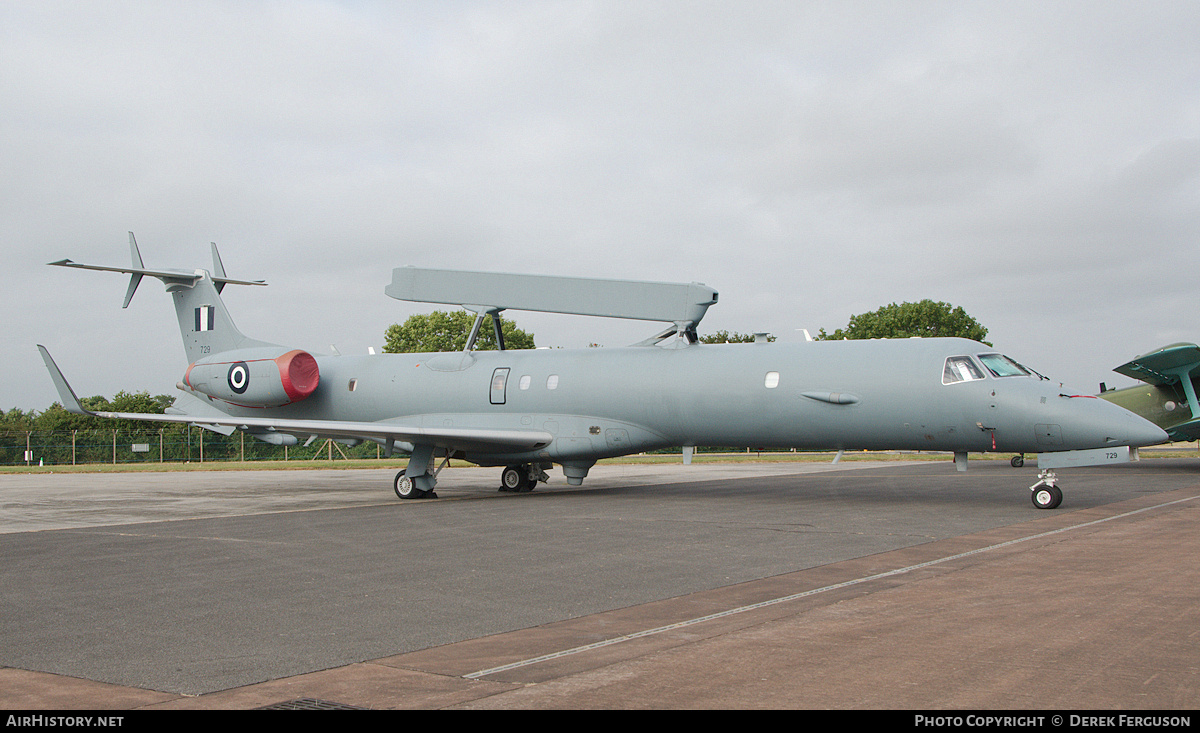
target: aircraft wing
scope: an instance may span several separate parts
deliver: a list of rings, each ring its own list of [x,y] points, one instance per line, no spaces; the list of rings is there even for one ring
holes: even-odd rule
[[[354,438],[427,445],[468,452],[499,453],[519,453],[542,449],[552,442],[553,436],[545,431],[496,428],[431,428],[396,422],[382,421],[375,422],[259,417],[244,417],[208,414],[167,414],[90,411],[83,407],[45,347],[39,344],[39,349],[54,382],[64,408],[74,413],[101,417],[159,422],[190,423],[224,432],[228,429],[247,428],[259,433],[277,433],[338,438]]]
[[[1176,384],[1181,383],[1181,375],[1190,373],[1200,365],[1200,345],[1192,343],[1177,343],[1163,347],[1134,359],[1114,369],[1118,373],[1157,386]]]
[[[1200,420],[1191,420],[1189,421],[1165,428],[1172,442],[1187,441],[1192,441],[1200,439]]]
[[[1200,404],[1193,381],[1193,375],[1200,367],[1200,345],[1192,343],[1176,343],[1158,349],[1136,358],[1114,369],[1118,373],[1147,383],[1157,387],[1181,387],[1191,411],[1191,419],[1166,428],[1172,441],[1184,441],[1200,439]]]

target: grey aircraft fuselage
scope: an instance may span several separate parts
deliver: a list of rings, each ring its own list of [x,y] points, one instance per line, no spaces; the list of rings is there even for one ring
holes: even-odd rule
[[[420,428],[479,427],[542,430],[554,437],[547,447],[530,452],[465,452],[466,459],[486,466],[528,461],[585,462],[665,447],[702,445],[821,449],[1041,452],[1158,442],[1161,435],[1126,411],[1092,398],[1065,396],[1048,381],[1029,376],[993,377],[943,385],[943,368],[947,357],[996,353],[990,346],[963,339],[905,339],[865,341],[819,341],[799,343],[698,344],[676,349],[649,347],[521,350],[316,357],[322,383],[307,400],[268,411],[280,417],[365,421],[397,421]],[[263,416],[264,410],[225,406],[233,415]],[[1058,428],[1044,436],[1038,425]]]
[[[229,279],[213,244],[214,271],[145,269],[131,232],[131,267],[110,267],[59,261],[56,265],[131,274],[126,306],[144,275],[160,279],[173,297],[189,365],[178,386],[185,394],[165,415],[87,412],[44,347],[42,356],[67,410],[113,418],[192,423],[228,434],[238,428],[269,442],[287,445],[322,436],[346,442],[376,441],[390,454],[395,447],[411,454],[407,468],[396,476],[396,494],[406,499],[434,495],[436,458],[458,457],[482,465],[503,465],[502,486],[524,492],[547,478],[542,469],[560,463],[569,483],[580,484],[596,460],[674,446],[733,446],[786,448],[953,451],[960,470],[965,470],[967,452],[996,451],[1027,453],[1069,452],[1155,444],[1168,437],[1159,427],[1105,400],[1064,394],[1052,383],[979,342],[950,338],[733,344],[698,344],[694,328],[718,294],[707,286],[396,268],[387,295],[404,300],[457,303],[478,313],[464,352],[317,356],[246,337],[235,326],[219,295],[226,284],[263,284]],[[470,351],[486,313],[498,328],[500,309],[523,309],[674,322],[673,329],[632,347],[612,348]],[[1034,504],[1052,509],[1062,498],[1049,473],[1048,490],[1034,491]]]

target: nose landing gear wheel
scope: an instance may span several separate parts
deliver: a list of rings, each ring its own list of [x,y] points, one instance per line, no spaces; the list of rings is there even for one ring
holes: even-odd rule
[[[1039,472],[1039,481],[1030,487],[1032,503],[1039,509],[1053,509],[1059,506],[1063,497],[1062,491],[1057,485],[1057,477],[1052,470],[1046,469]]]
[[[1035,506],[1040,509],[1053,509],[1059,506],[1063,497],[1062,492],[1057,486],[1047,485],[1032,490],[1032,501]]]

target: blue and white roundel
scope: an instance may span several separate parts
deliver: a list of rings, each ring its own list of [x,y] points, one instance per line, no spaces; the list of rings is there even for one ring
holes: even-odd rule
[[[249,374],[248,365],[244,362],[238,362],[231,365],[227,375],[228,384],[231,390],[237,394],[243,394],[247,390],[249,383]]]

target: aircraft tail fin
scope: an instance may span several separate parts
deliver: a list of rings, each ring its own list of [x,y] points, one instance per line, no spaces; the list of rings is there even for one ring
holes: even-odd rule
[[[68,259],[56,261],[48,264],[81,269],[126,273],[131,275],[122,307],[127,308],[143,277],[147,275],[159,279],[173,296],[179,325],[189,363],[209,355],[240,348],[275,345],[248,338],[238,330],[219,296],[226,284],[265,285],[263,280],[252,281],[240,280],[227,277],[215,244],[211,245],[214,264],[213,273],[204,270],[158,269],[146,269],[132,231],[129,235],[131,267],[113,267],[76,263]]]

